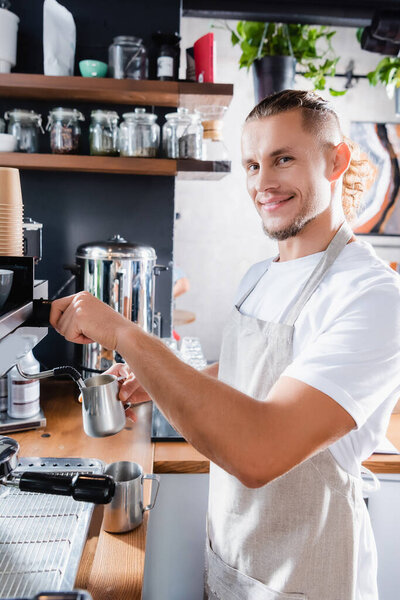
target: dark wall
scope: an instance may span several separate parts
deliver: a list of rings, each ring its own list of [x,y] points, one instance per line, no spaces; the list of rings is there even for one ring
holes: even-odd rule
[[[172,265],[174,209],[174,177],[139,176],[41,171],[21,171],[21,178],[25,215],[43,223],[43,258],[36,270],[36,277],[48,279],[51,297],[70,275],[63,269],[63,263],[73,263],[77,245],[96,240],[105,240],[117,232],[130,241],[143,243],[155,247],[159,264]],[[82,58],[96,58],[107,62],[107,49],[115,35],[138,35],[150,46],[150,35],[158,29],[165,31],[179,31],[180,0],[153,0],[147,3],[130,0],[60,0],[74,15],[77,31],[76,65]],[[43,23],[43,0],[13,0],[11,10],[20,17],[17,64],[13,72],[43,73],[42,27]],[[52,331],[37,347],[35,354],[48,368],[72,361],[73,347]],[[171,268],[156,279],[156,310],[162,313],[162,336],[170,336],[172,272]],[[82,128],[82,153],[88,153],[88,131],[90,111],[94,108],[114,109],[120,114],[134,109],[130,106],[118,106],[62,103],[68,107],[76,107],[84,112],[86,120]],[[0,100],[0,113],[15,107],[38,110],[42,115],[45,124],[49,110],[55,103],[22,101],[10,98]],[[41,138],[41,152],[49,152],[48,133]],[[165,109],[156,109],[161,126]],[[72,284],[64,293],[69,294],[75,291]]]
[[[150,53],[150,78],[154,72],[154,49],[151,43],[151,34],[158,30],[165,32],[179,32],[180,24],[180,0],[152,0],[147,2],[139,0],[59,0],[72,13],[76,24],[77,39],[75,75],[79,75],[78,64],[80,60],[91,58],[107,62],[107,50],[113,38],[118,35],[134,35],[142,38]],[[20,17],[18,40],[17,65],[14,71],[29,73],[43,73],[43,0],[11,0],[11,10]]]

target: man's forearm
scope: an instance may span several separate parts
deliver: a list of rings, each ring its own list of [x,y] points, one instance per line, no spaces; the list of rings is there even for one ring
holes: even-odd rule
[[[215,379],[218,368],[217,363],[208,367],[206,373],[197,371],[181,361],[158,339],[145,333],[137,326],[133,324],[119,336],[117,350],[124,358],[132,369],[140,383],[158,405],[169,421],[190,443],[215,463],[245,481],[248,466],[254,462],[255,445],[259,436],[256,431],[262,421],[263,404]]]

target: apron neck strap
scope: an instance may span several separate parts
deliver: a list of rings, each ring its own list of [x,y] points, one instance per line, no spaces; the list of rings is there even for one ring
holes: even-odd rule
[[[264,275],[268,269],[268,267],[255,282],[248,291],[245,292],[245,293],[239,300],[235,305],[236,309],[239,311],[242,305],[255,288]]]
[[[353,235],[353,231],[345,220],[342,225],[331,241],[329,245],[314,270],[309,279],[304,286],[298,298],[289,313],[285,321],[287,325],[293,326],[305,305],[323,278],[326,273]]]

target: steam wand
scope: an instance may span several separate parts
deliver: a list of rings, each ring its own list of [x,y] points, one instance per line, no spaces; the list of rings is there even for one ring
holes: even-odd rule
[[[53,369],[36,373],[27,373],[23,371],[18,363],[16,365],[18,372],[20,376],[26,379],[42,379],[54,376],[56,377],[58,376],[67,375],[71,377],[75,382],[78,386],[81,391],[86,388],[85,384],[82,378],[80,373],[74,368],[70,366],[63,366],[57,367]]]

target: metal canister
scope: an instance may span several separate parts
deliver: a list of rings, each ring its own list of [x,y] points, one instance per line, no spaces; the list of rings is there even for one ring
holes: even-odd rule
[[[153,333],[156,253],[152,247],[128,242],[121,236],[116,235],[106,242],[93,242],[79,246],[76,253],[76,260],[79,267],[79,289],[88,291],[98,298],[129,319],[137,323],[147,332]],[[116,362],[116,353],[103,348],[96,343],[83,346],[83,368],[88,368],[87,372],[94,371],[101,371],[108,368]]]

